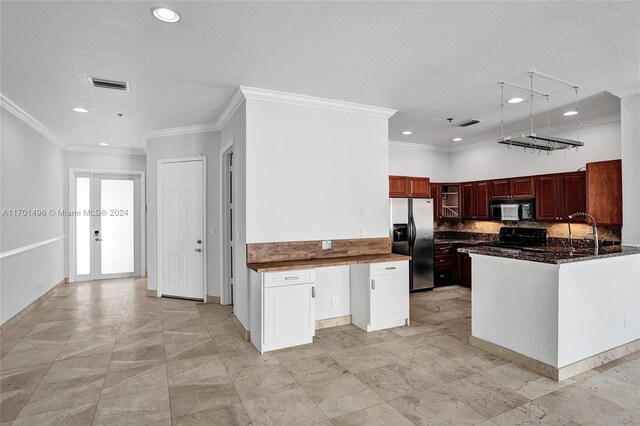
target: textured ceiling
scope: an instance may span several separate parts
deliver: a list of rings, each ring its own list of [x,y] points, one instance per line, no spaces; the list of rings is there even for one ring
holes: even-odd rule
[[[499,94],[496,82],[502,79],[525,85],[529,83],[526,71],[533,69],[581,84],[584,97],[598,95],[584,102],[583,116],[607,114],[620,109],[616,101],[600,93],[613,86],[640,80],[640,2],[274,2],[161,2],[180,11],[183,20],[176,24],[164,24],[152,18],[150,11],[155,2],[71,2],[1,1],[1,91],[71,145],[95,145],[105,141],[116,147],[142,148],[141,132],[165,128],[212,123],[239,84],[398,109],[390,124],[390,140],[450,145],[452,137],[463,136],[464,144],[482,141],[497,132]],[[87,75],[131,81],[132,90],[126,93],[90,88]],[[546,84],[539,87],[552,92],[551,108],[571,104],[574,95],[562,86]],[[512,124],[528,116],[528,104],[509,105],[505,119]],[[447,125],[446,118],[479,118],[483,123],[463,130]],[[70,110],[74,106],[84,106],[92,112],[81,115]],[[552,121],[557,124],[572,119],[555,114]],[[399,134],[405,128],[415,132],[410,137]]]

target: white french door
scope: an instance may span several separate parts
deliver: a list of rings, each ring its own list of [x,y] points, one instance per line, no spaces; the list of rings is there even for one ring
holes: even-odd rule
[[[140,212],[141,184],[139,175],[83,173],[77,173],[73,176],[74,199],[72,204],[74,215],[72,222],[74,251],[74,275],[76,280],[104,279],[140,276],[140,255],[141,251],[140,236],[141,210]]]
[[[205,300],[205,231],[205,158],[196,159],[160,160],[158,166],[158,277],[158,283],[161,295],[166,296]]]

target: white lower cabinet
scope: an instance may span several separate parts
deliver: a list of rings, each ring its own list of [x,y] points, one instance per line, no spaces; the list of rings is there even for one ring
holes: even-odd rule
[[[374,331],[406,325],[409,323],[409,270],[408,261],[400,261],[371,264],[351,265],[351,307],[352,323],[365,331]]]
[[[315,332],[315,270],[310,270],[251,274],[251,299],[252,305],[251,318],[251,340],[261,353],[269,351],[303,344],[312,343]]]

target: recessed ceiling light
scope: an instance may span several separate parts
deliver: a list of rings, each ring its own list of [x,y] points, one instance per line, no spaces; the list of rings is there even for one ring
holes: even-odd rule
[[[76,112],[83,113],[87,113],[88,111],[88,109],[81,107],[73,107],[72,110]]]
[[[565,116],[572,116],[578,114],[578,111],[572,110],[570,111],[568,111],[562,114]]]
[[[458,142],[463,140],[462,138],[458,137],[457,137],[453,139],[454,142]]]
[[[403,131],[402,134],[405,135],[411,135],[412,133],[412,131],[406,130],[407,131]]]
[[[519,103],[524,101],[524,99],[523,98],[515,97],[510,99],[507,102],[511,104]]]
[[[109,146],[109,143],[104,142],[100,142],[99,145],[104,146]]]
[[[174,23],[180,21],[180,15],[176,12],[170,9],[162,7],[154,7],[151,11],[154,17],[164,22],[170,23]]]

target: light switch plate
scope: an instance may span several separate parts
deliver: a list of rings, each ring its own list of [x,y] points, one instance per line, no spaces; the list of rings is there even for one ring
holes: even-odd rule
[[[332,241],[328,240],[324,241],[322,241],[322,249],[325,250],[331,250],[332,246]]]
[[[367,212],[366,213],[366,209],[365,207],[361,207],[361,216],[366,216]]]

